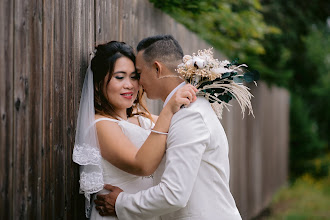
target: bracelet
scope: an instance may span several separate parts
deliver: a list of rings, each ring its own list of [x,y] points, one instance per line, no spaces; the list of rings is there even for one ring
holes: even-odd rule
[[[152,130],[151,131],[151,132],[159,134],[167,135],[168,133],[167,132],[163,132]]]

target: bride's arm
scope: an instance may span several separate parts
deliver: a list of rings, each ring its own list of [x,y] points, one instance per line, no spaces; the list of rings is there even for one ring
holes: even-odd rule
[[[152,113],[151,117],[152,115],[153,122],[155,122],[156,123],[158,119],[159,116],[157,115],[153,115]]]
[[[140,149],[137,149],[129,139],[124,134],[119,126],[115,122],[101,121],[96,124],[98,136],[102,157],[118,168],[134,175],[145,176],[151,175],[157,168],[162,158],[165,151],[166,140],[167,136],[163,134],[159,134],[152,132],[148,137]],[[190,85],[186,85],[175,93],[166,106],[164,107],[159,116],[153,130],[161,132],[168,132],[172,116],[175,112],[179,110],[181,105],[186,105],[196,100],[196,88]]]

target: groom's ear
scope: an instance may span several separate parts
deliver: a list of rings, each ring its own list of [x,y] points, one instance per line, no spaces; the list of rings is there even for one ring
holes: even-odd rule
[[[154,62],[154,67],[156,71],[157,77],[158,79],[161,75],[162,67],[160,63],[157,61]]]

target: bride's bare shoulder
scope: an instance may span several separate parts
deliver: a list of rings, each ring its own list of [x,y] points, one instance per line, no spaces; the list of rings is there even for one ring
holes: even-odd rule
[[[110,120],[101,120],[97,121],[96,126],[97,130],[110,129],[113,127],[118,127],[118,123],[117,122],[118,120],[111,117],[108,117],[103,115],[95,114],[95,120],[101,119],[103,118],[108,119],[112,119]]]

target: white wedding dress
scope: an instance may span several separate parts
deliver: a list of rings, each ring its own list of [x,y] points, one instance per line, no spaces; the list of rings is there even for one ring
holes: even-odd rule
[[[151,176],[147,177],[144,177],[133,175],[121,170],[102,158],[103,179],[105,184],[110,184],[119,187],[127,193],[136,193],[142,190],[148,189],[153,186],[153,179]],[[142,116],[138,116],[138,120],[140,124],[140,126],[137,125],[124,120],[117,120],[106,118],[101,118],[96,120],[95,123],[105,120],[116,122],[121,128],[126,137],[138,148],[140,148],[150,134],[150,130],[154,124],[151,121],[151,120]],[[102,217],[99,213],[95,208],[94,200],[96,199],[96,195],[94,195],[91,202],[92,204],[91,220],[117,220],[117,217],[110,216]],[[104,189],[96,194],[106,194],[109,192]]]

